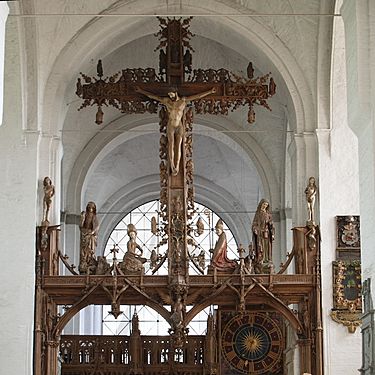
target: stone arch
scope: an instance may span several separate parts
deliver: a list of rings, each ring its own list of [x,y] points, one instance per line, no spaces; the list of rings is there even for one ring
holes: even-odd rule
[[[284,44],[276,38],[273,30],[265,26],[255,17],[240,17],[243,7],[234,3],[211,0],[203,3],[195,0],[177,10],[185,14],[203,13],[204,10],[220,9],[232,16],[225,16],[215,17],[216,27],[203,27],[198,18],[197,26],[198,34],[214,41],[218,39],[215,31],[219,25],[222,30],[222,37],[219,42],[228,48],[235,49],[240,55],[253,60],[256,66],[261,66],[264,72],[272,71],[279,88],[288,99],[287,112],[288,121],[292,129],[301,135],[305,130],[311,131],[315,129],[315,108],[312,92],[296,59]],[[130,17],[126,24],[114,16],[109,23],[107,18],[96,17],[82,27],[70,41],[62,48],[51,69],[44,90],[44,108],[49,108],[48,112],[43,116],[43,129],[59,136],[59,130],[63,129],[70,99],[73,100],[74,84],[72,77],[77,77],[80,70],[85,71],[93,71],[93,66],[87,62],[91,59],[95,60],[106,56],[129,42],[151,34],[155,31],[156,22],[150,22],[150,17],[140,17]],[[66,207],[68,211],[76,208],[80,203],[78,197],[79,191],[72,191],[68,188],[67,195],[69,202]],[[146,8],[137,3],[141,7],[140,12],[146,15],[163,12],[165,8],[156,2]],[[117,2],[115,6],[107,10],[108,13],[125,9],[129,2]],[[296,195],[301,182],[297,181],[292,185]],[[296,157],[305,159],[305,151],[301,150]],[[271,184],[278,196],[280,192],[277,184]],[[270,194],[271,201],[275,206],[275,196]],[[276,206],[279,206],[280,197],[278,197]],[[170,11],[175,4],[165,10]],[[303,161],[299,165],[303,168]]]
[[[135,136],[134,133],[123,133],[118,136],[112,132],[106,132],[103,138],[98,135],[91,139],[76,161],[68,184],[67,203],[68,212],[78,213],[84,205],[82,198],[85,184],[90,174],[105,156],[118,145],[122,144]],[[125,213],[148,200],[159,198],[159,174],[153,174],[135,179],[134,181],[128,182],[108,198],[99,209],[102,213],[114,211],[123,213],[115,215],[104,215],[100,231],[100,246],[105,244],[110,232]],[[210,181],[201,176],[195,176],[196,200],[206,205],[215,211],[224,212],[223,219],[227,222],[239,243],[251,243],[250,227],[252,215],[237,217],[224,213],[233,211],[233,204],[236,200],[229,191]],[[239,150],[243,157],[253,161],[259,174],[265,196],[269,197],[279,207],[280,198],[277,180],[274,174],[269,159],[251,136],[239,136],[235,135],[225,136],[227,140],[233,143]],[[152,127],[156,127],[152,120],[140,119],[135,116],[130,116],[133,121],[123,126],[121,119],[109,125],[110,129],[118,129],[122,126],[127,129],[142,128],[146,132]],[[220,119],[220,121],[213,123],[207,120],[198,122],[202,129],[213,128],[219,131],[235,125]],[[237,210],[241,212],[246,212],[246,208],[240,201]],[[218,133],[211,132],[210,136],[219,140]]]
[[[101,133],[96,134],[85,147],[77,159],[71,172],[67,188],[66,203],[67,211],[80,212],[82,204],[82,192],[85,182],[91,170],[93,170],[107,154],[117,146],[131,139],[135,134],[123,133],[118,135],[114,132],[108,131],[103,137]],[[272,170],[271,164],[267,156],[254,139],[250,136],[244,135],[238,136],[234,134],[227,137],[237,146],[243,154],[253,161],[263,186],[265,196],[269,198],[275,207],[279,207],[280,199],[277,179]],[[124,125],[125,117],[121,117],[106,127],[106,130],[124,130],[141,129],[147,132],[153,127],[155,132],[157,118],[154,116],[151,118],[140,118],[135,115],[130,116],[126,116],[126,124]],[[212,128],[218,131],[225,130],[236,125],[222,118],[215,122],[214,121],[203,120],[198,117],[198,122],[197,126]],[[215,133],[211,133],[210,137],[218,139]]]
[[[104,18],[98,17],[85,25],[79,30],[69,43],[62,49],[51,70],[45,87],[44,96],[45,108],[50,108],[49,114],[45,118],[44,129],[50,128],[52,133],[57,133],[57,130],[62,128],[65,110],[63,103],[67,92],[74,92],[71,76],[78,76],[79,70],[89,67],[81,62],[91,59],[97,60],[125,43],[154,32],[154,23],[146,22],[140,17],[131,17],[125,25],[121,19],[112,18],[110,23]],[[312,97],[302,71],[295,59],[281,42],[274,38],[273,31],[265,27],[255,18],[248,18],[240,17],[236,19],[232,17],[218,17],[214,20],[219,22],[220,27],[230,31],[222,34],[227,37],[234,36],[247,42],[242,44],[242,49],[246,49],[246,44],[250,44],[257,49],[260,54],[264,54],[276,69],[282,79],[285,83],[292,100],[294,109],[292,116],[295,127],[301,131],[306,128],[314,128],[312,101]],[[223,8],[223,2],[213,1],[205,2],[203,7],[203,3],[196,0],[188,6],[184,6],[180,11],[193,14],[206,9],[213,10]],[[148,9],[144,9],[144,14],[153,14],[162,12],[164,8],[155,3],[154,7],[149,5]],[[236,5],[226,6],[227,11],[237,12]],[[203,32],[215,41],[215,35],[210,35],[210,27]],[[232,42],[228,40],[228,46]],[[51,129],[54,123],[54,130]]]

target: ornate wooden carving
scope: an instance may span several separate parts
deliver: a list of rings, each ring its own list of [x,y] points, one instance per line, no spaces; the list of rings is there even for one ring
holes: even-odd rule
[[[161,30],[157,33],[160,43],[156,50],[159,50],[159,74],[152,68],[145,68],[125,69],[111,76],[104,77],[102,63],[100,59],[97,68],[97,77],[90,77],[82,73],[76,84],[76,94],[84,100],[79,109],[94,105],[98,105],[98,111],[96,117],[96,123],[100,125],[103,121],[102,106],[112,106],[124,113],[157,113],[158,103],[154,100],[147,99],[136,92],[137,86],[162,96],[167,96],[168,92],[177,89],[180,96],[187,96],[206,91],[214,87],[217,92],[205,98],[194,102],[195,112],[200,113],[220,114],[225,115],[244,105],[248,105],[248,121],[251,125],[255,120],[254,106],[259,105],[271,110],[266,100],[275,94],[276,84],[269,74],[254,78],[252,64],[248,63],[248,77],[241,77],[225,69],[192,69],[192,55],[193,49],[190,44],[190,39],[193,35],[189,30],[191,18],[180,20],[159,18]]]
[[[170,336],[142,336],[138,334],[137,352],[133,353],[136,347],[132,348],[132,342],[134,334],[130,336],[87,336],[65,335],[61,337],[60,350],[62,361],[62,374],[73,375],[100,374],[102,370],[106,375],[141,374],[147,375],[160,374],[190,374],[199,375],[203,373],[205,358],[206,337],[189,335],[181,349],[171,350]],[[141,366],[135,367],[134,354]],[[184,363],[183,370],[179,367],[178,363]]]
[[[232,310],[237,306],[239,314],[251,309],[261,308],[279,312],[283,318],[289,321],[299,335],[301,362],[304,370],[318,374],[321,361],[321,346],[319,342],[321,334],[319,291],[316,287],[319,282],[317,275],[319,259],[315,258],[316,266],[313,273],[297,274],[251,274],[244,267],[231,275],[220,274],[212,275],[189,276],[188,288],[184,289],[184,283],[170,283],[176,280],[169,276],[123,275],[116,273],[114,267],[110,275],[82,275],[64,276],[54,275],[51,268],[42,266],[49,258],[47,251],[44,256],[37,255],[37,292],[36,331],[36,351],[42,359],[35,373],[46,375],[57,366],[57,357],[59,337],[66,323],[82,308],[91,304],[107,304],[116,301],[117,305],[126,304],[146,304],[160,313],[171,325],[174,330],[167,350],[183,349],[185,341],[191,339],[183,329],[194,316],[204,308],[213,304]],[[213,359],[216,355],[212,349],[215,345],[215,341],[206,341],[207,353],[211,353],[204,365],[208,373],[215,373],[216,366]],[[57,248],[58,227],[50,227],[47,245],[49,249]],[[64,374],[80,373],[79,364],[64,366]],[[310,229],[296,228],[296,231],[304,234],[305,251],[308,252],[306,235]],[[141,371],[138,365],[138,372],[151,373],[152,367],[143,362]],[[192,308],[187,312],[180,309],[181,298]],[[137,342],[141,346],[135,327],[132,344],[134,349]],[[65,306],[62,315],[57,314],[57,306]],[[293,304],[300,306],[298,311],[291,310],[289,306]],[[171,304],[174,309],[170,311],[164,307],[165,303]],[[94,370],[99,362],[90,363],[90,369]],[[44,234],[39,227],[38,239]],[[63,354],[66,346],[60,346],[60,350]],[[181,371],[185,371],[187,367],[176,365],[181,367]],[[319,254],[319,240],[316,250]]]
[[[361,263],[357,260],[352,261],[337,261],[333,262],[333,308],[330,314],[333,320],[346,326],[350,333],[354,333],[361,324],[362,306],[361,283]]]
[[[129,272],[117,262],[115,247],[113,251],[113,264],[110,268],[104,259],[98,273],[99,263],[94,274],[78,274],[75,267],[58,249],[58,227],[40,227],[37,231],[35,349],[35,375],[56,375],[59,349],[63,360],[63,375],[92,374],[121,375],[125,373],[138,374],[220,374],[218,345],[220,337],[215,336],[219,323],[210,315],[206,337],[188,335],[187,326],[194,316],[208,306],[218,305],[220,310],[232,311],[240,317],[251,311],[261,311],[277,315],[281,321],[287,320],[298,335],[302,371],[322,375],[322,336],[320,292],[320,244],[318,227],[312,222],[310,226],[294,229],[294,248],[287,261],[278,273],[255,274],[251,257],[247,257],[243,248],[239,249],[239,263],[231,274],[215,271],[208,275],[189,275],[189,261],[199,270],[201,259],[188,253],[188,244],[194,245],[194,236],[201,228],[195,230],[190,222],[194,208],[192,144],[192,127],[193,113],[225,114],[245,104],[249,106],[248,119],[250,123],[255,121],[254,104],[268,108],[267,99],[275,93],[276,86],[270,75],[254,78],[254,70],[251,64],[247,67],[247,78],[239,77],[224,69],[193,69],[190,24],[191,18],[185,20],[160,20],[161,29],[157,35],[159,39],[159,73],[150,68],[125,69],[111,77],[104,77],[102,63],[98,62],[96,79],[83,74],[77,83],[77,95],[84,100],[81,108],[98,105],[96,121],[99,125],[103,120],[102,106],[111,105],[126,113],[156,113],[160,104],[138,92],[145,89],[163,98],[172,90],[185,97],[215,89],[204,98],[195,101],[183,112],[181,155],[176,173],[170,167],[167,130],[169,113],[162,106],[159,111],[160,125],[160,226],[153,225],[153,231],[161,236],[161,244],[169,244],[165,254],[154,251],[150,260],[154,274],[145,276],[143,272]],[[133,328],[131,337],[89,337],[63,336],[59,346],[62,331],[71,318],[89,304],[103,305],[112,304],[111,314],[119,316],[121,304],[148,305],[159,313],[171,326],[169,337],[144,337],[139,331],[136,316],[133,322]],[[164,262],[168,262],[168,276],[154,275]],[[294,258],[297,274],[283,274]],[[70,272],[69,276],[59,274],[60,259]]]

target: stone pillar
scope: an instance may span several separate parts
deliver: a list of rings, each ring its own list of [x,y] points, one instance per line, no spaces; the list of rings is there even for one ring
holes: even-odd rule
[[[9,8],[7,3],[7,1],[0,2],[0,127],[3,122],[3,112],[4,90],[4,71],[5,53],[4,55],[5,49],[5,39],[6,23],[9,12]]]
[[[22,61],[19,54],[23,49],[20,40],[18,19],[14,17],[8,19],[7,24],[4,99],[4,120],[0,130],[0,205],[1,209],[0,222],[1,253],[5,263],[1,273],[0,280],[3,290],[0,299],[1,312],[0,319],[0,325],[2,329],[0,344],[0,354],[1,372],[8,375],[31,374],[32,370],[33,332],[34,326],[35,244],[35,227],[40,218],[36,216],[37,199],[37,166],[38,162],[37,149],[39,135],[34,132],[28,132],[23,129],[23,117],[24,99],[21,80],[22,74]]]
[[[348,122],[350,127],[358,137],[359,163],[359,185],[361,228],[361,255],[363,280],[373,275],[375,271],[375,239],[373,232],[375,224],[375,99],[375,4],[373,0],[354,1],[348,0],[343,0],[341,12],[344,21],[347,74]],[[367,322],[372,319],[370,314],[364,315],[364,325],[362,330],[363,354],[362,373],[373,374],[375,370],[371,369],[375,336],[373,331],[369,334]],[[370,292],[372,299],[374,298],[374,291]],[[369,363],[366,358],[370,358]]]

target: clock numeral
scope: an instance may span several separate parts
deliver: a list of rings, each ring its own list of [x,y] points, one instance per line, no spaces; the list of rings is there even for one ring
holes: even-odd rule
[[[248,364],[248,369],[249,373],[255,372],[254,371],[254,363],[253,361],[249,361]]]
[[[266,320],[266,317],[258,315],[256,315],[255,318],[255,320],[254,320],[257,324],[262,325],[263,325],[265,320]]]
[[[279,354],[280,353],[276,352],[270,351],[268,354],[268,358],[269,356],[272,360],[276,360],[278,358]]]
[[[269,333],[272,339],[278,339],[280,336],[280,331],[278,327],[273,327],[275,328],[271,331]]]
[[[248,315],[248,319],[247,320],[249,325],[250,323],[251,327],[254,323],[255,316],[253,314],[249,314],[251,315]]]
[[[229,353],[233,350],[232,346],[225,345],[227,346],[224,347],[224,351],[227,353]]]
[[[245,361],[241,359],[240,359],[237,365],[238,368],[243,369],[244,369],[245,365]]]
[[[236,357],[236,353],[232,350],[231,352],[227,353],[227,358],[231,361]]]

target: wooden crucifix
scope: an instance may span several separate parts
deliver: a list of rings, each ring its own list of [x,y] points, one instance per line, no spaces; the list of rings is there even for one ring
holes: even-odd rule
[[[193,35],[189,29],[192,17],[185,19],[159,19],[160,29],[156,35],[159,39],[159,74],[152,68],[127,68],[109,77],[103,78],[103,71],[101,59],[98,63],[97,70],[98,79],[81,73],[82,78],[77,79],[76,94],[84,100],[79,110],[88,106],[97,105],[96,124],[103,123],[103,106],[112,106],[127,114],[140,113],[156,113],[159,107],[161,137],[160,144],[161,214],[164,224],[164,241],[168,243],[168,250],[160,262],[168,261],[169,290],[171,309],[171,331],[174,342],[173,347],[181,346],[186,332],[184,321],[189,283],[189,256],[187,242],[189,231],[188,221],[192,216],[194,204],[192,146],[192,126],[193,110],[199,114],[207,113],[225,115],[244,105],[248,104],[248,122],[252,124],[255,120],[254,105],[260,105],[270,110],[266,100],[275,94],[276,86],[269,74],[254,79],[254,70],[250,62],[247,68],[247,77],[241,77],[225,69],[192,69],[192,55],[193,49],[190,44],[190,40]]]
[[[181,147],[184,136],[183,121],[183,117],[188,103],[195,100],[201,99],[211,94],[215,93],[216,89],[212,88],[211,90],[198,94],[187,97],[180,97],[177,91],[172,91],[168,93],[168,97],[161,97],[136,87],[136,91],[152,99],[156,100],[165,106],[168,117],[166,130],[167,132],[168,152],[170,169],[173,176],[178,174],[181,155]]]

